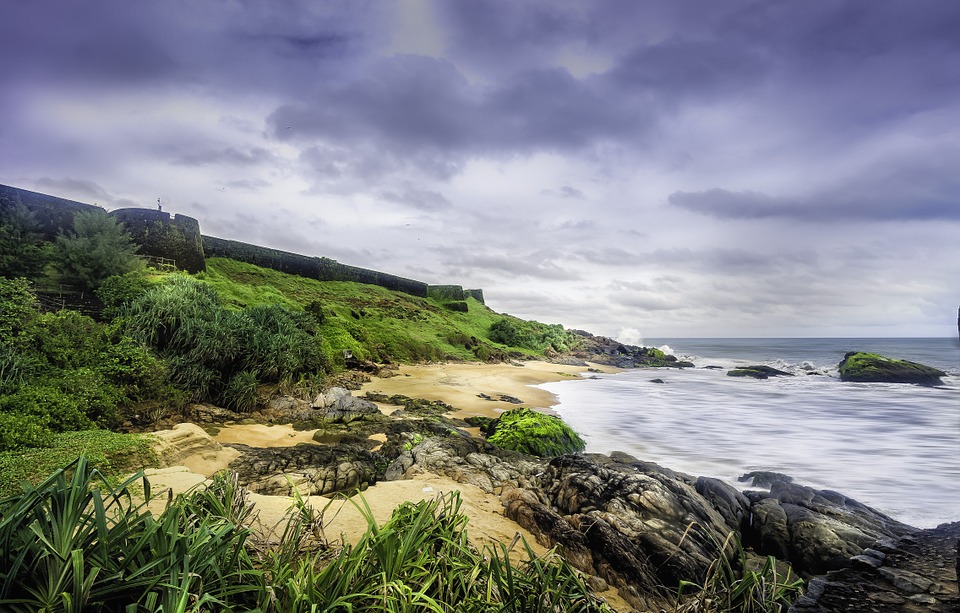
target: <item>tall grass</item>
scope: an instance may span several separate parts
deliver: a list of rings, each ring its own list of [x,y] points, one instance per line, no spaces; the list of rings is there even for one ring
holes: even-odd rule
[[[26,492],[0,501],[0,610],[65,612],[83,611],[170,612],[244,611],[275,612],[419,611],[602,612],[611,609],[591,594],[582,577],[557,554],[537,558],[525,542],[520,563],[514,559],[513,544],[477,549],[470,544],[458,494],[399,506],[385,524],[379,526],[362,497],[355,503],[367,519],[368,528],[363,538],[335,554],[323,540],[322,513],[297,500],[276,538],[250,530],[256,512],[235,477],[219,474],[208,487],[195,489],[169,502],[164,511],[155,517],[140,500],[151,497],[150,482],[140,473],[114,487],[82,457]]]
[[[732,531],[718,548],[720,554],[710,564],[702,583],[684,581],[680,583],[675,613],[782,613],[787,611],[793,601],[801,595],[803,590],[803,580],[793,575],[788,568],[784,575],[778,571],[776,558],[768,556],[759,567],[751,569],[739,535]]]

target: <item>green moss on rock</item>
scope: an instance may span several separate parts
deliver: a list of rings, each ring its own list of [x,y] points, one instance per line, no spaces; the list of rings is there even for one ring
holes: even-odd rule
[[[941,378],[947,374],[939,369],[914,362],[889,358],[878,354],[863,352],[848,352],[838,366],[841,380],[856,382],[875,382],[908,383],[923,385],[942,385]]]
[[[504,412],[491,426],[488,441],[499,447],[541,457],[550,457],[584,451],[585,442],[565,423],[559,418],[534,411],[526,407]]]

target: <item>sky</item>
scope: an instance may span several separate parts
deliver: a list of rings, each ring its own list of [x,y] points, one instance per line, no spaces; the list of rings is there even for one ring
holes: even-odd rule
[[[953,0],[693,1],[602,0],[394,1],[94,0],[86,2],[4,0],[4,35],[0,40],[0,182],[114,209],[143,205],[197,217],[205,234],[319,256],[433,283],[480,287],[493,310],[637,342],[645,338],[709,337],[954,336],[960,293],[960,5]]]

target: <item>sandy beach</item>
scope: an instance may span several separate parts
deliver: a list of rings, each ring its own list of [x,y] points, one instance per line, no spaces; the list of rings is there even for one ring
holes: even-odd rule
[[[387,378],[375,378],[354,395],[361,395],[367,391],[444,401],[460,410],[453,414],[460,416],[475,415],[493,416],[518,405],[496,400],[502,395],[521,399],[524,406],[545,410],[557,401],[553,394],[530,386],[579,377],[588,368],[559,365],[543,362],[528,362],[521,366],[506,364],[474,364],[464,363],[401,366],[398,375]],[[155,493],[171,488],[175,494],[184,491],[227,467],[239,453],[225,444],[240,443],[253,447],[285,447],[304,443],[313,444],[313,431],[296,431],[289,425],[244,424],[223,426],[212,437],[195,426],[184,424],[174,430],[163,432],[159,453],[167,467],[148,471]],[[403,502],[432,498],[441,493],[460,491],[464,501],[464,510],[470,518],[470,536],[480,542],[495,540],[510,541],[519,530],[532,543],[533,539],[517,525],[503,516],[499,497],[437,475],[419,474],[408,480],[378,483],[362,493],[378,522],[387,519],[394,508]],[[366,521],[352,504],[337,500],[327,512],[330,522],[326,532],[330,538],[343,536],[349,542],[357,539],[366,528]],[[292,503],[292,498],[253,494],[265,526],[278,522]],[[322,508],[330,500],[318,497],[310,502]],[[384,404],[382,411],[389,413],[396,408]]]
[[[410,397],[444,401],[460,410],[452,415],[459,417],[478,415],[495,417],[501,412],[520,406],[546,410],[557,402],[556,396],[545,390],[531,387],[539,384],[579,378],[589,367],[567,366],[532,360],[521,365],[503,364],[454,363],[433,365],[401,365],[398,375],[390,378],[376,378],[364,385],[359,393],[378,392],[389,395],[400,394]],[[497,400],[502,395],[522,400],[522,406]],[[589,366],[603,372],[617,372],[614,368],[594,365]],[[483,398],[482,393],[493,399]]]
[[[456,416],[482,415],[494,417],[501,412],[520,405],[497,400],[503,395],[520,399],[523,406],[545,410],[557,402],[554,394],[530,386],[549,382],[579,378],[588,368],[527,361],[523,366],[504,364],[475,364],[403,365],[395,377],[373,379],[354,394],[359,396],[369,391],[442,401],[457,408]],[[225,469],[240,453],[225,444],[240,443],[253,447],[285,447],[303,443],[312,444],[313,431],[296,431],[289,425],[240,424],[223,426],[212,436],[193,424],[181,424],[173,430],[158,433],[163,439],[158,449],[166,467],[147,471],[153,491],[157,495],[154,510],[162,510],[169,489],[175,494],[202,483],[219,470]],[[469,517],[468,530],[472,542],[479,547],[496,542],[508,544],[520,533],[539,555],[546,551],[531,534],[504,516],[500,497],[470,485],[458,483],[448,478],[421,472],[405,480],[376,483],[361,493],[374,519],[381,524],[389,518],[394,508],[406,501],[419,501],[458,490],[463,502],[461,511]],[[356,542],[367,528],[367,520],[354,503],[343,498],[314,496],[306,500],[318,509],[324,509],[324,534],[333,542]],[[266,530],[278,525],[292,505],[291,497],[250,494],[259,514],[260,528]],[[603,594],[613,604],[620,600],[613,592]],[[389,415],[396,407],[382,405],[381,410]],[[523,546],[518,545],[515,550],[519,556]],[[610,368],[596,367],[610,373]],[[358,498],[353,501],[363,506]]]

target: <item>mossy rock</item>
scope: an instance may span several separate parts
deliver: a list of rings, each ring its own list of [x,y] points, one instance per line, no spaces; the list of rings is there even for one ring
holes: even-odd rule
[[[838,366],[841,380],[855,382],[874,382],[907,383],[931,386],[942,384],[941,377],[947,375],[944,371],[925,365],[909,361],[890,358],[876,354],[864,352],[848,352]]]
[[[520,408],[505,412],[493,423],[487,441],[499,447],[541,457],[551,457],[584,451],[585,442],[566,424],[559,418],[534,411],[527,408]]]
[[[793,376],[791,373],[763,365],[752,365],[737,369],[733,369],[727,372],[727,376],[738,377],[751,377],[757,379],[766,379],[772,376]]]

